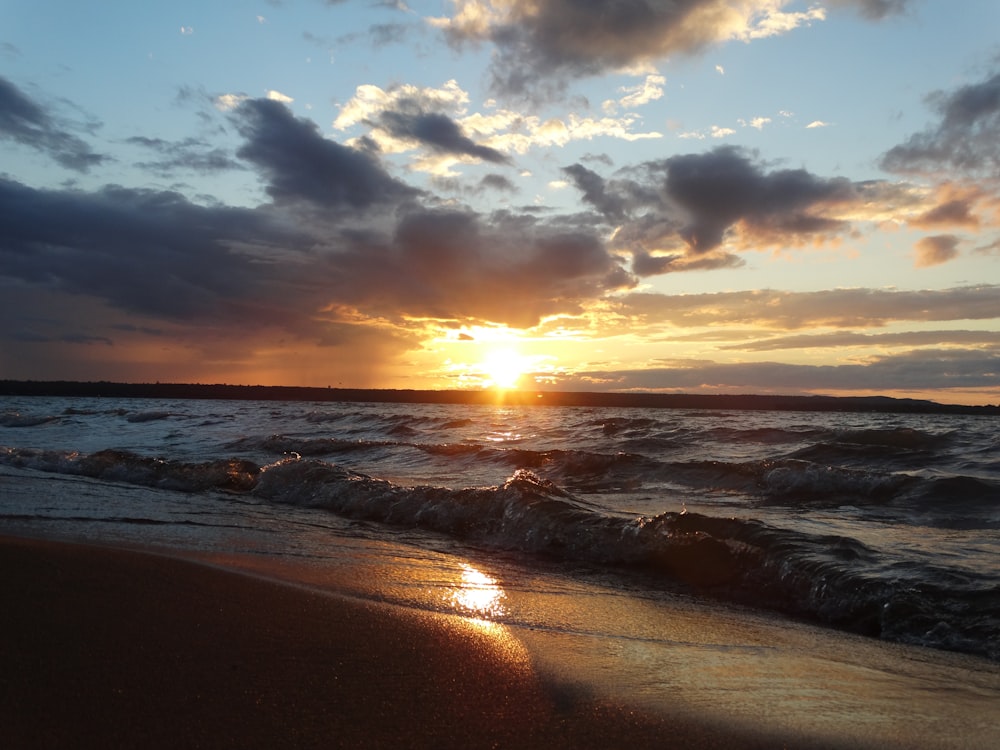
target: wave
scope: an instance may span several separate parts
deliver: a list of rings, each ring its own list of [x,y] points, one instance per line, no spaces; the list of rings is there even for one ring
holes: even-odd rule
[[[933,463],[940,454],[950,446],[954,433],[934,434],[908,428],[893,429],[875,429],[842,431],[831,435],[827,438],[792,453],[791,457],[822,463],[842,463],[891,465],[903,468],[917,468]]]
[[[883,464],[853,467],[803,458],[811,451],[795,451],[788,457],[734,463],[720,460],[667,461],[634,451],[600,452],[562,449],[542,450],[467,442],[449,443],[428,443],[406,440],[383,440],[275,435],[264,437],[244,437],[225,446],[232,452],[277,456],[326,457],[380,454],[400,447],[459,464],[470,470],[488,465],[505,472],[528,468],[543,478],[580,493],[591,494],[640,490],[649,486],[682,485],[703,491],[743,497],[749,506],[828,507],[847,506],[891,506],[904,511],[911,506],[923,523],[933,522],[935,502],[948,511],[940,514],[943,524],[952,524],[954,516],[964,510],[974,510],[1000,496],[996,482],[968,477],[923,476],[909,465],[886,468]]]
[[[132,423],[142,423],[164,419],[174,416],[170,412],[164,411],[147,411],[143,412],[138,412],[126,415],[126,421]]]
[[[363,451],[376,448],[398,445],[398,443],[387,441],[360,440],[336,438],[296,438],[283,435],[272,435],[267,437],[247,437],[228,443],[226,449],[242,452],[256,452],[275,455],[324,456]]]
[[[836,440],[840,443],[894,448],[906,450],[933,450],[948,444],[955,433],[951,432],[940,434],[927,432],[912,428],[888,428],[880,429],[847,430],[837,433]]]
[[[0,427],[12,427],[16,428],[33,427],[58,421],[60,417],[52,415],[23,415],[18,412],[5,412],[0,415]]]
[[[458,429],[476,423],[472,419],[413,414],[383,414],[372,411],[355,410],[355,411],[326,410],[314,411],[304,413],[302,418],[308,423],[318,425],[338,423],[357,423],[369,428],[379,425],[388,430],[403,428],[415,429],[424,428]]]
[[[142,456],[127,451],[103,450],[88,455],[73,451],[62,451],[15,448],[0,448],[0,462],[13,466],[55,473],[75,475],[186,492],[198,492],[212,489],[235,491],[247,491],[253,489],[261,468],[253,462],[235,458],[203,462],[170,461]]]
[[[995,606],[999,597],[989,580],[967,575],[960,586],[952,573],[923,568],[907,571],[892,569],[886,576],[871,572],[886,565],[877,553],[856,540],[844,537],[815,535],[772,527],[759,521],[674,512],[629,519],[609,516],[574,495],[526,470],[516,471],[503,485],[455,490],[429,486],[405,487],[318,461],[286,459],[263,470],[253,494],[275,502],[328,510],[345,517],[441,533],[464,542],[564,560],[633,569],[664,584],[680,585],[738,602],[770,608],[865,634],[1000,657],[1000,650],[992,636],[1000,625]],[[970,606],[977,609],[978,617],[968,618]]]
[[[738,429],[723,427],[717,427],[706,432],[719,441],[742,443],[747,442],[769,444],[795,443],[811,439],[817,439],[829,434],[826,430],[814,428],[791,429],[766,427]]]
[[[760,494],[763,502],[787,504],[886,504],[901,496],[904,491],[919,480],[909,476],[884,472],[840,467],[795,459],[785,459],[762,464],[760,479]]]
[[[188,492],[248,493],[267,502],[322,510],[348,518],[441,534],[460,543],[612,569],[624,575],[638,575],[655,586],[681,589],[782,612],[867,635],[975,653],[1000,661],[1000,594],[989,577],[894,561],[855,539],[780,528],[757,520],[672,512],[636,517],[613,516],[565,488],[526,469],[517,469],[503,484],[455,489],[436,486],[403,486],[313,458],[291,455],[264,466],[240,457],[191,463],[150,458],[125,451],[107,450],[87,455],[74,452],[0,448],[0,463],[39,470]],[[831,476],[822,468],[788,460],[776,463],[725,464],[704,461],[689,470],[770,485],[771,496],[815,496],[819,487],[831,485]],[[592,466],[593,455],[557,450],[546,457],[564,466]],[[853,492],[873,478],[849,472],[831,475]],[[649,459],[623,455],[605,457],[611,467]],[[879,484],[870,485],[868,493],[898,495],[901,488]],[[284,447],[284,439],[274,435],[272,448]]]
[[[648,428],[658,424],[657,420],[650,418],[634,418],[618,417],[591,421],[589,424],[593,426],[599,426],[605,435],[616,436],[624,433],[645,432]]]

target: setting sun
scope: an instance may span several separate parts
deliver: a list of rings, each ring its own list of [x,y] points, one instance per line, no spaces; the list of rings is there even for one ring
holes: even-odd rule
[[[508,389],[518,387],[521,379],[531,368],[531,361],[511,349],[503,349],[490,352],[481,363],[481,367],[484,373],[484,380],[486,384],[499,388]]]

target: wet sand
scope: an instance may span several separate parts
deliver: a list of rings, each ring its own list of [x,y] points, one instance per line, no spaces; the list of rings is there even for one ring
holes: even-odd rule
[[[0,538],[0,742],[7,748],[115,747],[546,748],[760,748],[793,745],[724,727],[699,725],[688,717],[655,715],[543,680],[522,648],[500,628],[491,628],[460,617],[431,614],[332,595],[162,555],[44,541]]]

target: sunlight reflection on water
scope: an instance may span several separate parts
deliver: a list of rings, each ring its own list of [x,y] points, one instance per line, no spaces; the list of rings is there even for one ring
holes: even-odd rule
[[[460,581],[450,597],[451,604],[460,614],[485,620],[492,620],[502,617],[506,613],[504,603],[506,595],[497,580],[468,564],[463,562]]]

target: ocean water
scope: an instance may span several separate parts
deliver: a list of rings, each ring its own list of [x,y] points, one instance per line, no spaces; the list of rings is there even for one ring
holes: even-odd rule
[[[390,404],[2,397],[0,401],[0,532],[183,550],[213,561],[239,555],[245,568],[286,565],[296,578],[349,594],[467,616],[487,625],[516,629],[539,663],[586,664],[586,679],[651,697],[682,692],[692,711],[719,704],[719,685],[732,697],[731,715],[801,717],[803,731],[815,732],[819,714],[802,708],[820,663],[816,643],[825,643],[822,664],[840,704],[821,697],[832,737],[880,703],[858,687],[857,674],[891,658],[880,679],[907,681],[904,694],[932,696],[931,674],[943,691],[932,695],[937,711],[968,712],[964,736],[938,730],[929,746],[971,746],[1000,728],[1000,422],[987,416]],[[922,726],[920,704],[894,725]]]

